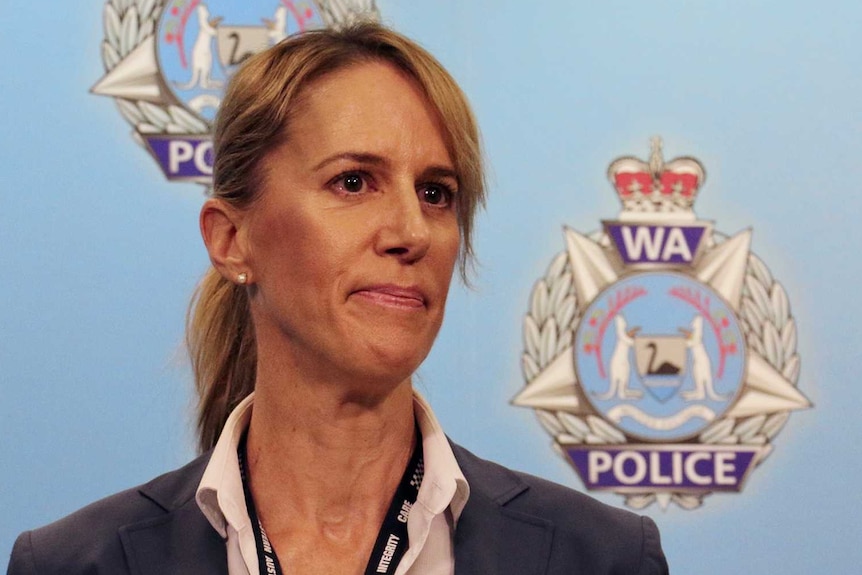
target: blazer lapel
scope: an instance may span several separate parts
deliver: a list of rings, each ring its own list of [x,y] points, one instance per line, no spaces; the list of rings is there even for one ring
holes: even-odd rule
[[[179,470],[162,476],[141,487],[139,491],[141,496],[153,502],[166,512],[162,515],[121,527],[119,533],[131,575],[211,575],[227,575],[226,543],[201,512],[195,499],[195,493],[209,458],[207,453]]]
[[[210,524],[197,507],[193,498],[188,504],[162,517],[122,527],[119,532],[132,575],[192,575],[227,574],[226,546],[224,541]]]
[[[453,443],[453,452],[470,486],[470,497],[458,521],[454,539],[455,575],[486,575],[490,573],[502,575],[539,575],[547,571],[554,528],[552,523],[541,518],[507,509],[506,504],[529,488],[515,475],[503,467],[480,459]]]

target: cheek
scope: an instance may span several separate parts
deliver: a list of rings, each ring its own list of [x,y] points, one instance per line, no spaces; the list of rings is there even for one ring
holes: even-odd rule
[[[461,241],[460,230],[456,223],[451,226],[447,226],[443,228],[438,236],[437,245],[437,255],[435,258],[435,272],[441,283],[445,283],[447,291],[453,275],[461,250]]]
[[[306,266],[303,258],[311,243],[306,224],[298,214],[285,211],[267,210],[260,214],[254,223],[250,235],[250,252],[257,281],[267,282],[276,279],[284,280],[295,276],[290,270]]]
[[[462,242],[460,226],[458,224],[456,219],[446,226],[442,242],[444,251],[447,259],[450,263],[450,267],[454,267],[460,253]]]
[[[340,225],[325,213],[308,212],[294,205],[293,209],[280,211],[262,216],[252,237],[252,257],[259,280],[285,287],[289,284],[296,290],[306,288],[318,291],[322,285],[329,285],[348,264],[355,251],[352,246],[358,237],[358,233],[350,233],[349,226]]]

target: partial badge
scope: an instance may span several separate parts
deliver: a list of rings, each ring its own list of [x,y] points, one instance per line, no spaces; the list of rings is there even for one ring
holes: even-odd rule
[[[148,150],[168,180],[210,184],[212,173],[211,123],[220,104],[224,87],[236,67],[253,54],[271,46],[293,33],[325,26],[338,28],[362,19],[379,20],[379,15],[374,0],[148,0],[109,0],[104,7],[104,38],[101,51],[106,74],[91,89],[91,93],[113,97],[122,115],[133,127],[134,140]]]
[[[524,326],[525,349],[521,360],[527,385],[513,400],[514,405],[533,408],[545,430],[552,436],[556,450],[572,464],[588,490],[608,490],[624,495],[626,505],[639,510],[657,502],[663,509],[673,503],[685,509],[697,509],[711,492],[741,492],[749,475],[764,461],[792,411],[810,408],[812,403],[797,389],[800,365],[796,326],[784,288],[750,249],[751,229],[729,237],[715,231],[711,221],[698,219],[692,207],[706,176],[702,165],[690,156],[664,162],[660,139],[655,138],[649,162],[632,157],[616,159],[607,172],[623,206],[618,219],[603,221],[603,229],[588,236],[564,227],[565,247],[534,287]]]

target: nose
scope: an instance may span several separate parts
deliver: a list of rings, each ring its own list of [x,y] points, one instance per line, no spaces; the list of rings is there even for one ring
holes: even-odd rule
[[[404,185],[384,196],[384,213],[381,213],[381,224],[377,244],[377,250],[380,255],[394,256],[404,263],[413,263],[424,257],[430,247],[431,233],[429,222],[416,192],[413,188],[412,185]]]

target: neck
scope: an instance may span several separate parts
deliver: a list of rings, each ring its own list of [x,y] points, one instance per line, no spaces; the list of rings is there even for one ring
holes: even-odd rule
[[[410,381],[406,380],[383,395],[371,399],[351,389],[330,384],[306,384],[298,378],[278,381],[261,378],[259,373],[247,444],[250,485],[259,515],[269,535],[274,538],[287,537],[296,529],[313,530],[332,539],[346,541],[355,537],[357,530],[367,530],[368,526],[380,524],[414,447],[415,429]]]

